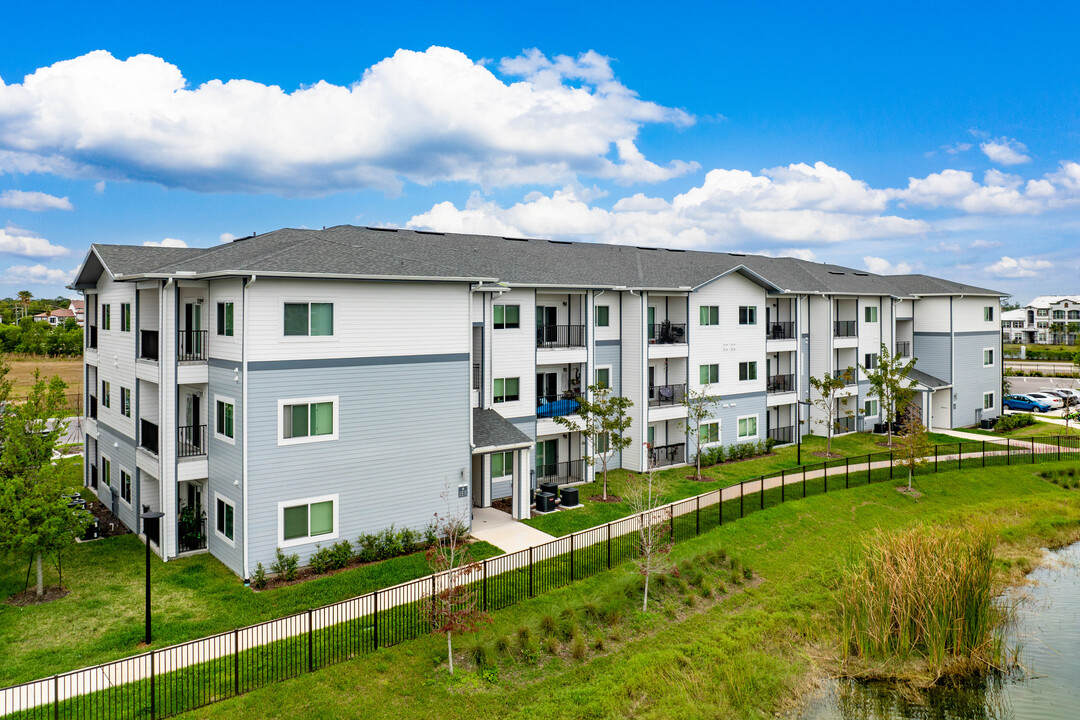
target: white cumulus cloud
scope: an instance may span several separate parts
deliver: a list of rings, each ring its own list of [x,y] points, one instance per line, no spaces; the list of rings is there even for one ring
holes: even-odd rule
[[[5,228],[0,228],[0,252],[8,253],[28,257],[57,257],[69,255],[69,250],[64,247],[51,244],[48,240],[30,231],[10,225]]]
[[[33,265],[14,265],[9,267],[4,275],[4,280],[13,283],[45,284],[56,285],[66,285],[74,280],[77,269],[64,270],[49,268],[42,264]]]
[[[223,243],[228,242],[235,240],[238,237],[232,233],[224,232],[219,235],[219,241]]]
[[[913,270],[913,266],[905,262],[901,262],[894,264],[886,259],[880,257],[870,256],[864,256],[863,261],[866,269],[873,273],[881,275],[910,274]]]
[[[189,245],[183,240],[174,238],[165,238],[160,241],[144,241],[143,246],[156,247],[185,248]]]
[[[980,150],[993,162],[1004,165],[1012,165],[1028,163],[1031,159],[1027,152],[1027,148],[1023,143],[1007,137],[1003,137],[980,143]]]
[[[34,191],[6,190],[0,194],[0,207],[4,207],[32,211],[57,210],[73,210],[74,208],[68,197],[57,197],[46,193]]]
[[[907,188],[888,190],[888,195],[904,204],[928,207],[950,207],[970,214],[1031,215],[1080,203],[1080,163],[1064,162],[1057,171],[1026,180],[1019,176],[992,169],[985,173],[982,182],[977,181],[970,171],[947,169],[923,178],[910,177]]]
[[[996,262],[985,268],[988,273],[999,277],[1016,278],[1030,278],[1039,276],[1054,267],[1052,262],[1045,260],[1036,260],[1024,258],[1015,258],[1007,256],[1003,256]]]
[[[321,81],[290,91],[244,79],[214,80],[192,87],[177,66],[145,53],[122,60],[102,50],[41,68],[14,85],[0,81],[0,170],[147,181],[200,191],[270,192],[306,196],[366,186],[395,191],[402,182],[464,181],[488,187],[532,183],[565,183],[584,175],[626,182],[667,180],[698,168],[697,163],[677,161],[662,166],[645,158],[634,143],[640,129],[647,124],[690,125],[695,120],[685,112],[643,100],[615,78],[609,59],[596,53],[548,58],[536,50],[500,62],[498,74],[450,48],[432,47],[423,52],[402,50],[368,68],[357,82],[344,87]]]

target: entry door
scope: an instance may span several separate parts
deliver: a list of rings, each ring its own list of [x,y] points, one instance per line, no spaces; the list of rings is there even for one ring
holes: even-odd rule
[[[648,396],[651,401],[655,399],[655,366],[648,366]]]
[[[184,316],[187,346],[187,351],[191,354],[198,355],[202,355],[202,333],[197,331],[202,330],[201,323],[201,313],[202,305],[194,302],[185,303]]]
[[[647,309],[647,329],[648,339],[653,340],[656,338],[655,325],[655,307],[649,306]]]
[[[547,440],[536,443],[538,477],[548,477],[556,474],[556,466],[558,462],[558,452],[557,454],[558,442],[555,440]]]
[[[538,339],[545,343],[555,343],[557,340],[557,307],[553,306],[537,306],[536,319],[538,331]]]
[[[544,401],[552,402],[558,399],[558,374],[554,372],[545,372],[536,374],[537,404],[538,408]]]
[[[185,423],[187,427],[187,437],[183,438],[196,450],[200,449],[201,441],[201,435],[196,427],[200,425],[201,411],[201,398],[197,395],[193,393],[186,394],[185,413]]]
[[[202,508],[202,486],[189,482],[186,484],[187,492],[186,502],[187,500],[187,507],[196,508]]]

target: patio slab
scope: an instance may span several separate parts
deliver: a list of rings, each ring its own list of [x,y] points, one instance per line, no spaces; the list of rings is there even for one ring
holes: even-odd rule
[[[487,508],[473,508],[473,515],[471,535],[477,539],[485,541],[500,548],[507,554],[527,549],[532,546],[551,541],[555,537],[515,520],[510,514],[489,507]]]

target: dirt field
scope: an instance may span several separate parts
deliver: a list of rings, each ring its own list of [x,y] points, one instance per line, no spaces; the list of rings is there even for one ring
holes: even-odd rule
[[[50,377],[58,374],[69,386],[65,393],[78,396],[82,392],[83,366],[82,357],[61,359],[29,357],[8,357],[4,359],[11,369],[7,377],[14,382],[11,394],[13,398],[25,396],[33,383],[33,377],[35,369],[39,369],[43,377]]]

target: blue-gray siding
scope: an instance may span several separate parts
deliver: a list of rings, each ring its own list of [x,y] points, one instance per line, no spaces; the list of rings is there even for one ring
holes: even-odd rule
[[[240,365],[232,361],[216,362],[212,359],[209,366],[207,415],[208,419],[208,488],[203,500],[206,505],[208,550],[224,564],[239,575],[247,577],[243,567],[243,543],[245,529],[243,525],[243,402],[243,375],[232,370]],[[235,443],[230,443],[217,437],[216,399],[218,395],[234,399],[233,431]],[[234,536],[232,545],[217,535],[215,530],[218,519],[215,492],[232,503],[234,510]]]
[[[100,500],[110,505],[118,519],[131,530],[138,532],[139,527],[137,513],[139,507],[138,488],[136,477],[135,455],[136,451],[134,441],[119,431],[98,420],[97,424],[98,434],[98,456],[96,461],[99,471],[98,495]],[[132,493],[130,506],[120,499],[120,476],[121,466],[132,476]],[[109,458],[111,465],[110,487],[105,485],[100,458],[102,454]]]
[[[930,333],[921,333],[915,332],[913,338],[913,355],[916,359],[915,368],[948,383],[952,383],[952,374],[951,341],[948,334]]]
[[[981,418],[997,418],[1000,401],[1002,360],[999,356],[999,332],[957,334],[955,339],[956,361],[956,376],[953,388],[955,406],[952,415],[953,428],[973,425]],[[989,367],[983,367],[983,348],[994,348],[994,364]],[[994,392],[994,408],[983,411],[983,392]]]
[[[615,395],[624,396],[622,385],[621,371],[622,367],[621,360],[621,346],[617,343],[596,343],[595,352],[595,367],[609,365],[611,374],[610,378],[612,389]],[[622,452],[614,454],[609,461],[608,468],[613,469],[621,468]],[[587,473],[595,469],[586,466],[583,471]]]
[[[712,419],[721,419],[721,442],[724,446],[739,443],[738,432],[738,417],[753,415],[758,415],[758,434],[757,439],[762,440],[766,439],[766,400],[767,396],[765,392],[759,392],[724,397],[716,408],[712,415]],[[688,448],[688,453],[693,454],[693,441]]]

